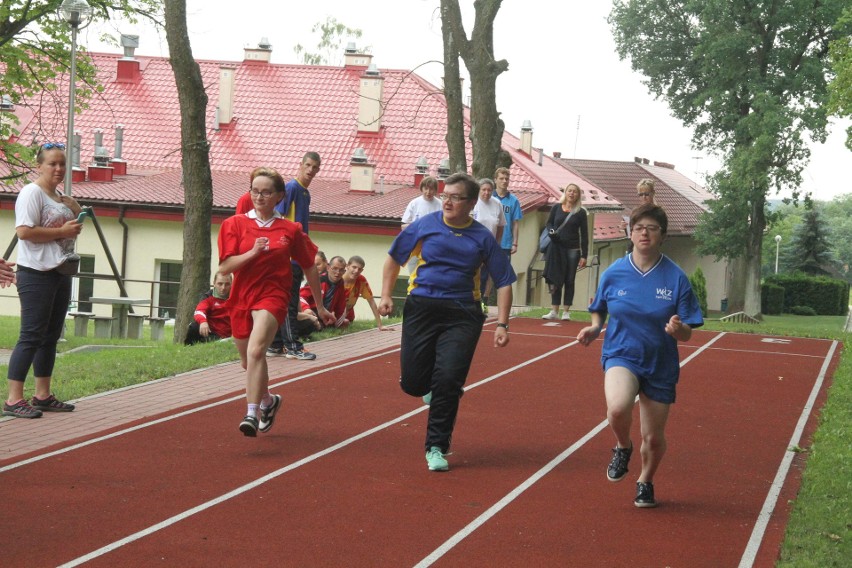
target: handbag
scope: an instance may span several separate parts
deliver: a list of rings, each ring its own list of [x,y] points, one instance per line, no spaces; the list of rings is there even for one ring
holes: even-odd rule
[[[551,235],[550,231],[546,225],[542,231],[539,238],[539,251],[545,254],[548,248],[551,243]],[[574,211],[570,212],[559,226],[558,228],[553,231],[555,233],[562,229],[573,214]]]
[[[69,255],[60,265],[58,265],[55,269],[59,274],[71,276],[77,275],[79,272],[80,260],[80,256],[76,254]]]

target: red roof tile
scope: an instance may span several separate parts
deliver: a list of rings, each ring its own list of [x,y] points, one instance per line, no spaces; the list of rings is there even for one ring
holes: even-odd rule
[[[312,211],[321,215],[399,220],[406,204],[419,193],[413,184],[416,161],[424,155],[433,173],[446,154],[446,108],[443,96],[437,88],[407,70],[380,70],[384,79],[382,127],[378,133],[358,132],[356,124],[363,68],[246,63],[208,60],[199,63],[208,98],[207,119],[215,207],[233,207],[240,194],[248,188],[248,173],[257,165],[271,165],[291,178],[306,150],[316,150],[322,155],[322,170],[312,185]],[[116,82],[119,54],[91,54],[105,90],[92,98],[88,107],[75,118],[75,129],[82,134],[81,163],[84,167],[91,162],[94,151],[92,130],[104,129],[104,146],[113,154],[115,124],[124,125],[122,158],[127,162],[129,176],[117,176],[113,182],[74,183],[75,196],[91,201],[134,203],[181,207],[184,199],[181,187],[180,114],[173,73],[167,58],[138,57],[140,72],[137,82]],[[562,187],[572,182],[582,186],[586,208],[608,210],[621,208],[620,204],[592,181],[546,156],[528,155],[519,150],[519,138],[505,132],[502,146],[513,158],[511,187],[526,211],[555,202]],[[64,140],[67,111],[60,105],[38,106],[34,100],[32,110],[20,106],[21,140]],[[363,148],[375,170],[375,194],[350,192],[351,156],[356,148]],[[220,130],[214,119],[219,100],[219,76],[221,67],[233,69],[235,80],[233,121]],[[0,194],[14,192],[15,188],[0,188]]]
[[[669,235],[693,234],[700,213],[706,208],[696,203],[697,198],[688,198],[683,195],[683,191],[690,191],[697,195],[705,195],[710,198],[706,191],[696,189],[698,186],[671,168],[643,165],[633,162],[570,159],[562,158],[560,162],[578,172],[602,188],[609,194],[624,204],[628,211],[638,205],[638,198],[636,194],[636,185],[640,179],[648,177],[655,179],[655,202],[666,210],[669,220]]]

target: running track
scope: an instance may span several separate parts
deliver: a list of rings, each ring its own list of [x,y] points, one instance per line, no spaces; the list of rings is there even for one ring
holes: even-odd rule
[[[659,508],[639,510],[631,504],[640,467],[637,452],[626,481],[612,484],[604,478],[613,438],[606,425],[599,359],[601,341],[586,349],[573,343],[580,324],[513,319],[510,346],[493,349],[490,323],[483,335],[462,402],[447,473],[427,472],[422,450],[426,407],[398,390],[398,352],[393,347],[360,354],[351,342],[349,362],[323,370],[321,359],[304,371],[273,380],[273,391],[284,396],[284,407],[272,431],[255,439],[245,438],[236,429],[244,410],[241,376],[227,365],[216,370],[234,375],[231,396],[211,396],[210,402],[127,424],[105,424],[102,432],[33,453],[0,460],[0,498],[3,504],[2,563],[13,566],[246,566],[773,566],[797,489],[804,458],[786,449],[796,444],[807,446],[839,354],[839,344],[833,341],[702,332],[681,347],[682,375],[668,427],[669,451],[655,479]],[[19,421],[0,422],[0,448],[7,447],[10,425]],[[55,414],[27,424],[45,429]]]

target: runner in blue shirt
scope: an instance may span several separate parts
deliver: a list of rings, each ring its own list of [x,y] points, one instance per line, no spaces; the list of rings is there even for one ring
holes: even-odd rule
[[[634,248],[630,254],[617,260],[604,272],[593,302],[589,307],[592,325],[581,329],[577,338],[580,343],[587,346],[599,336],[606,318],[610,316],[602,351],[602,364],[605,371],[605,390],[608,420],[617,440],[607,472],[609,481],[621,481],[628,471],[627,466],[633,450],[630,434],[635,396],[639,395],[642,442],[641,446],[642,470],[637,483],[637,495],[633,503],[638,507],[655,507],[653,477],[666,450],[665,427],[671,404],[675,402],[675,388],[679,375],[679,358],[676,341],[689,341],[693,329],[704,324],[701,311],[686,274],[660,251],[667,232],[667,218],[664,209],[649,203],[635,209],[630,218],[631,238]]]
[[[512,284],[517,277],[490,230],[470,217],[478,198],[479,184],[467,174],[452,174],[445,182],[442,211],[424,216],[410,224],[393,242],[383,269],[383,285],[379,311],[380,315],[390,315],[393,310],[392,292],[401,268],[414,255],[420,258],[409,278],[409,294],[404,304],[401,346],[401,388],[409,395],[421,397],[430,405],[425,444],[428,470],[447,471],[449,467],[446,459],[463,389],[485,318],[480,305],[479,271],[484,262],[497,287],[498,321],[494,334],[494,345],[499,348],[508,344],[508,321],[512,298]]]

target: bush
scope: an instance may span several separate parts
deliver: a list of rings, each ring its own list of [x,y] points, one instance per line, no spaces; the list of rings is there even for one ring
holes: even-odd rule
[[[694,293],[698,300],[703,317],[707,318],[707,300],[706,279],[701,268],[698,266],[689,279],[691,285]]]
[[[811,316],[816,316],[817,314],[815,310],[809,306],[793,306],[789,309],[789,313],[794,315]]]
[[[800,273],[789,275],[774,275],[766,278],[766,283],[784,287],[784,312],[789,312],[792,306],[809,306],[819,315],[845,315],[848,310],[849,284],[842,280],[819,276],[815,277]]]
[[[762,285],[761,294],[761,313],[768,315],[779,315],[783,312],[785,293],[785,289],[781,286],[768,282]]]

